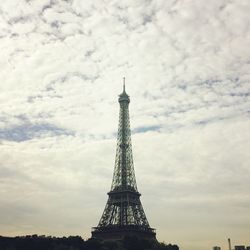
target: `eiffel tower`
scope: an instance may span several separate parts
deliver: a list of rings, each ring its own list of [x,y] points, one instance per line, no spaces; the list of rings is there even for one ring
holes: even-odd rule
[[[130,99],[125,90],[125,77],[123,80],[123,91],[118,100],[120,105],[119,123],[118,132],[115,165],[111,190],[108,194],[108,200],[101,218],[97,227],[94,227],[92,231],[92,238],[95,238],[103,240],[114,240],[121,239],[128,235],[134,235],[140,238],[155,239],[156,235],[155,230],[150,227],[142,206],[140,199],[141,194],[138,192],[134,170],[133,163],[131,137],[129,113],[129,107]]]

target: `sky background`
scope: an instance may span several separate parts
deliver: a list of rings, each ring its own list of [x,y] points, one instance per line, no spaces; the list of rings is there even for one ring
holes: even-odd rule
[[[135,169],[138,187],[142,195],[141,200],[151,227],[156,228],[158,240],[179,245],[182,250],[208,250],[217,245],[227,250],[227,238],[231,237],[233,247],[237,244],[250,245],[250,132],[250,0],[95,0],[91,1],[69,0],[1,0],[0,5],[0,212],[0,235],[12,235],[41,234],[60,236],[65,235],[80,235],[86,238],[90,237],[91,227],[97,225],[107,200],[107,193],[110,189],[114,165],[119,106],[117,99],[122,90],[122,76],[126,77],[126,89],[131,98],[130,112]]]

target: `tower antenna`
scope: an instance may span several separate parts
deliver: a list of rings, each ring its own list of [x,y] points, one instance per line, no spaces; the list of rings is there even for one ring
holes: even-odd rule
[[[125,77],[123,77],[123,92],[125,92]]]

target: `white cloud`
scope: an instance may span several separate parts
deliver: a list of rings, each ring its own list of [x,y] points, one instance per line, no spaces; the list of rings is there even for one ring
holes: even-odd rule
[[[0,234],[46,233],[51,234],[80,234],[89,235],[91,226],[96,225],[106,201],[106,193],[110,187],[115,154],[115,136],[118,120],[118,109],[117,96],[121,91],[121,80],[124,75],[127,79],[127,91],[131,98],[131,127],[133,131],[135,166],[139,187],[143,195],[143,203],[151,224],[156,227],[160,240],[180,244],[182,249],[208,249],[217,244],[224,246],[223,240],[232,235],[239,243],[250,244],[247,240],[249,197],[248,193],[249,187],[249,138],[248,134],[250,98],[249,51],[249,2],[245,0],[232,2],[225,0],[205,2],[196,0],[188,1],[64,1],[60,0],[46,1],[13,1],[0,3],[0,118],[1,156],[0,175],[1,180],[0,217],[4,224],[0,229]],[[154,196],[160,203],[155,205]]]

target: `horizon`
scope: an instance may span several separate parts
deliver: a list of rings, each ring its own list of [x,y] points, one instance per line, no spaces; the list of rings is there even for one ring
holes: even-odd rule
[[[232,246],[239,245],[250,246],[250,166],[250,132],[250,52],[249,48],[250,36],[250,2],[246,0],[232,2],[228,0],[214,0],[208,4],[198,0],[184,1],[168,0],[113,1],[49,0],[34,1],[13,0],[0,3],[0,64],[0,148],[0,235],[12,236],[33,234],[58,236],[81,235],[85,239],[91,235],[91,228],[97,225],[103,211],[111,185],[114,168],[119,109],[118,96],[122,91],[124,77],[126,77],[126,89],[131,101],[129,105],[134,165],[138,191],[142,194],[141,201],[150,226],[156,229],[156,237],[161,242],[176,244],[183,250],[211,250],[213,246],[220,246],[223,250],[228,248],[227,238],[231,238]]]

